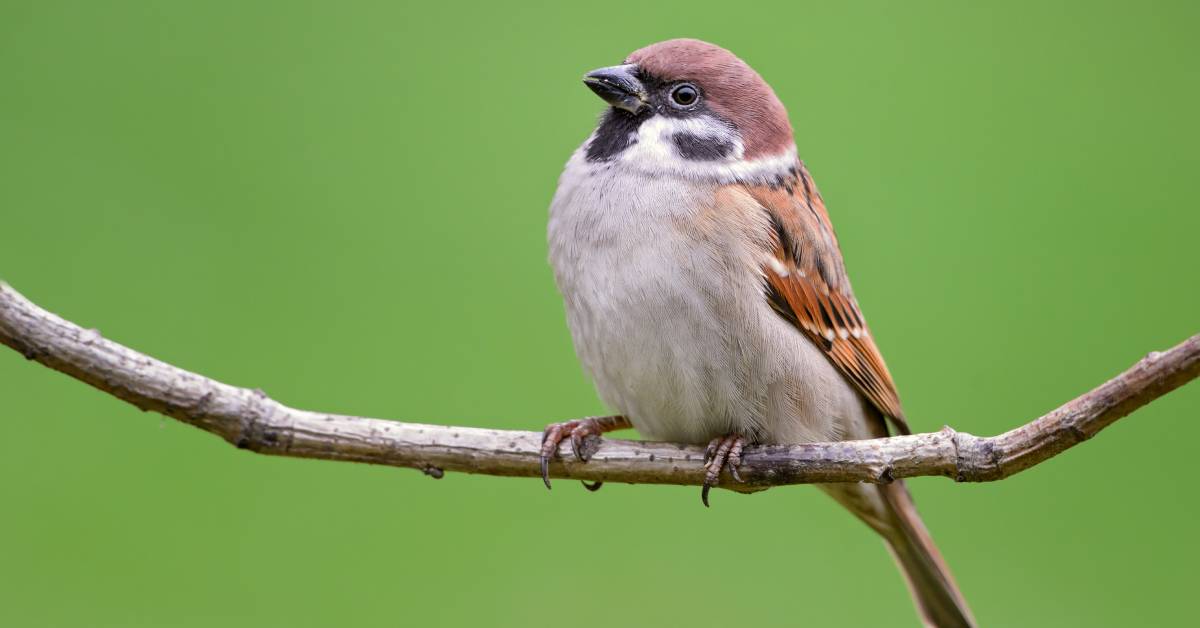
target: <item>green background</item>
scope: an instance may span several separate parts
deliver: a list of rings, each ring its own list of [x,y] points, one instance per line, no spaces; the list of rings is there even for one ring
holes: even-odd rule
[[[1200,13],[1194,3],[776,3],[688,2],[496,5],[301,2],[0,2],[0,276],[42,306],[148,354],[303,408],[440,423],[523,429],[604,410],[577,364],[546,260],[545,213],[564,161],[590,130],[602,105],[578,82],[582,73],[656,40],[688,35],[722,43],[759,69],[790,109],[800,148],[831,208],[860,300],[895,376],[913,427],[991,434],[1023,423],[1105,380],[1147,353],[1199,332],[1197,169],[1200,165]],[[747,497],[720,491],[707,511],[692,488],[611,485],[593,495],[566,481],[548,493],[537,480],[452,475],[436,482],[414,471],[254,456],[189,427],[138,410],[9,352],[0,354],[0,623],[7,626],[636,625],[916,625],[904,587],[879,541],[813,488],[783,488]],[[926,478],[911,482],[922,512],[984,626],[1170,625],[1193,618],[1200,551],[1194,444],[1200,433],[1200,384],[1192,384],[1119,423],[1095,440],[1016,477],[982,486]]]

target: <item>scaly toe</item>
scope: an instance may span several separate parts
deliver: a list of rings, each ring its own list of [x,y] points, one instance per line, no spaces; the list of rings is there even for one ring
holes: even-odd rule
[[[554,458],[562,441],[569,438],[575,457],[582,462],[587,462],[599,447],[600,436],[607,431],[632,427],[628,419],[622,416],[607,416],[573,420],[549,425],[543,430],[540,453],[540,470],[545,485],[550,490],[549,467],[550,461]],[[584,486],[590,491],[598,490],[603,483],[598,481],[590,484],[585,482]]]
[[[572,422],[552,424],[546,427],[542,435],[542,444],[540,452],[540,469],[543,481],[548,490],[552,488],[549,476],[549,462],[556,453],[559,445],[564,438],[564,430],[573,429]]]
[[[727,458],[726,465],[732,478],[739,483],[745,483],[738,470],[742,463],[742,454],[745,443],[745,438],[738,436],[731,447]]]
[[[731,434],[711,440],[705,451],[705,476],[702,488],[702,502],[707,508],[709,505],[708,496],[712,487],[718,485],[720,472],[723,467],[727,467],[732,477],[739,482],[743,482],[736,468],[741,465],[741,456],[745,441],[744,437],[735,434]]]

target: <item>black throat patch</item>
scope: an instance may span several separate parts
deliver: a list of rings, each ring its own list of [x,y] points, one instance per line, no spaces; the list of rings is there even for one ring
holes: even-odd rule
[[[636,134],[639,127],[651,115],[645,114],[635,116],[625,111],[610,107],[604,114],[593,139],[589,143],[585,152],[587,161],[600,162],[609,161],[613,159],[628,147],[636,143]]]

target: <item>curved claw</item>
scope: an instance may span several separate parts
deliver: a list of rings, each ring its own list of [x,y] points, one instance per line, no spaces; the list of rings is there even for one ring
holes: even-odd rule
[[[583,487],[590,492],[594,492],[598,490],[603,486],[604,482],[602,481],[596,481],[590,484],[588,482],[580,480]]]
[[[587,438],[591,436],[599,437],[603,432],[631,427],[627,418],[620,416],[610,416],[608,417],[596,417],[574,420],[548,425],[542,433],[540,456],[540,468],[543,481],[547,488],[552,488],[549,476],[549,465],[551,460],[557,453],[559,444],[569,436],[575,457],[582,462],[587,462],[590,457]],[[585,481],[584,486],[590,491],[598,490],[603,483],[598,481],[589,485]]]
[[[741,465],[741,456],[745,442],[745,437],[735,434],[731,434],[711,440],[705,451],[705,476],[702,488],[701,498],[704,505],[709,508],[708,496],[712,487],[718,483],[721,468],[728,468],[732,477],[739,482],[743,482],[736,468]]]
[[[543,455],[540,459],[540,465],[541,475],[545,485],[548,490],[552,489],[551,483],[548,475],[549,471],[548,467],[549,463],[549,459]]]
[[[551,456],[554,454],[561,439],[562,424],[555,424],[549,426],[543,431],[541,440],[540,463],[540,469],[542,478],[545,485],[548,490],[552,489],[551,483],[549,477],[549,464]]]

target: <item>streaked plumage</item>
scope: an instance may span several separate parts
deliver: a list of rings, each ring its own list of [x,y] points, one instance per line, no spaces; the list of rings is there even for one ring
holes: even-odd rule
[[[886,416],[902,433],[907,431],[895,386],[856,301],[824,203],[796,151],[786,111],[768,85],[741,60],[717,46],[694,40],[671,40],[632,53],[625,64],[589,75],[589,86],[613,105],[568,163],[551,206],[549,229],[550,256],[577,352],[603,399],[648,438],[702,444],[729,434],[752,443],[790,443],[879,437],[887,434]],[[887,486],[844,484],[821,487],[884,537],[904,570],[927,623],[940,626],[972,625],[973,620],[900,482]],[[684,105],[677,97],[684,84],[697,92],[697,101]]]

